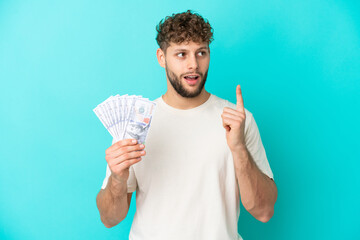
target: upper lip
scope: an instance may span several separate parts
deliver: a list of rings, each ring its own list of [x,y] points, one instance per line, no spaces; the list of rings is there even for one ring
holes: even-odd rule
[[[196,74],[186,74],[188,75],[184,75],[184,77],[191,76],[196,76],[200,77],[200,75]]]

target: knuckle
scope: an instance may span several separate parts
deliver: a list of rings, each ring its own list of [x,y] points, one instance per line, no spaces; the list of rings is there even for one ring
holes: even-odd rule
[[[127,148],[128,147],[124,146],[120,148],[120,152],[123,154],[127,152]]]
[[[119,155],[123,155],[126,151],[125,152],[123,148],[122,147],[119,151]]]
[[[132,151],[137,147],[135,146],[128,146],[127,149],[127,151],[131,152]]]
[[[129,146],[125,149],[129,152],[130,152],[135,148],[133,146]]]
[[[106,155],[105,158],[107,161],[112,161],[115,157],[112,155]]]

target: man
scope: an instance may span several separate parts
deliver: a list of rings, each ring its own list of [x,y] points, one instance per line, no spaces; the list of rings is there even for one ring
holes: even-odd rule
[[[129,239],[136,240],[193,240],[229,240],[242,239],[236,230],[239,216],[240,197],[245,208],[258,220],[266,222],[272,217],[277,196],[277,191],[255,121],[251,113],[244,108],[240,87],[236,87],[237,104],[233,104],[207,92],[204,88],[210,61],[210,52],[209,45],[212,40],[212,27],[199,15],[188,11],[168,17],[157,26],[158,35],[156,39],[160,47],[157,51],[157,58],[160,65],[165,68],[167,80],[167,92],[161,97],[155,100],[157,105],[146,141],[146,149],[131,138],[114,143],[106,150],[107,174],[102,187],[97,197],[97,204],[102,221],[106,227],[114,227],[126,217],[130,204],[132,194],[136,189],[136,211],[130,233]]]

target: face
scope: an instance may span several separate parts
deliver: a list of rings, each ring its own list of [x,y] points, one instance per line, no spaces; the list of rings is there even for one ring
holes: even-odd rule
[[[160,65],[164,67],[166,71],[167,78],[174,90],[183,97],[190,98],[198,96],[202,91],[206,81],[210,59],[210,54],[208,44],[204,43],[199,43],[190,42],[186,43],[177,44],[171,43],[167,49],[165,54],[158,48],[158,58]]]

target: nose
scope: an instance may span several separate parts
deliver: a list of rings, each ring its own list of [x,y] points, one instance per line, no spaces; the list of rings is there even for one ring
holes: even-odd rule
[[[198,60],[195,55],[192,55],[188,57],[188,59],[187,66],[189,70],[197,70],[199,65],[198,62]]]

